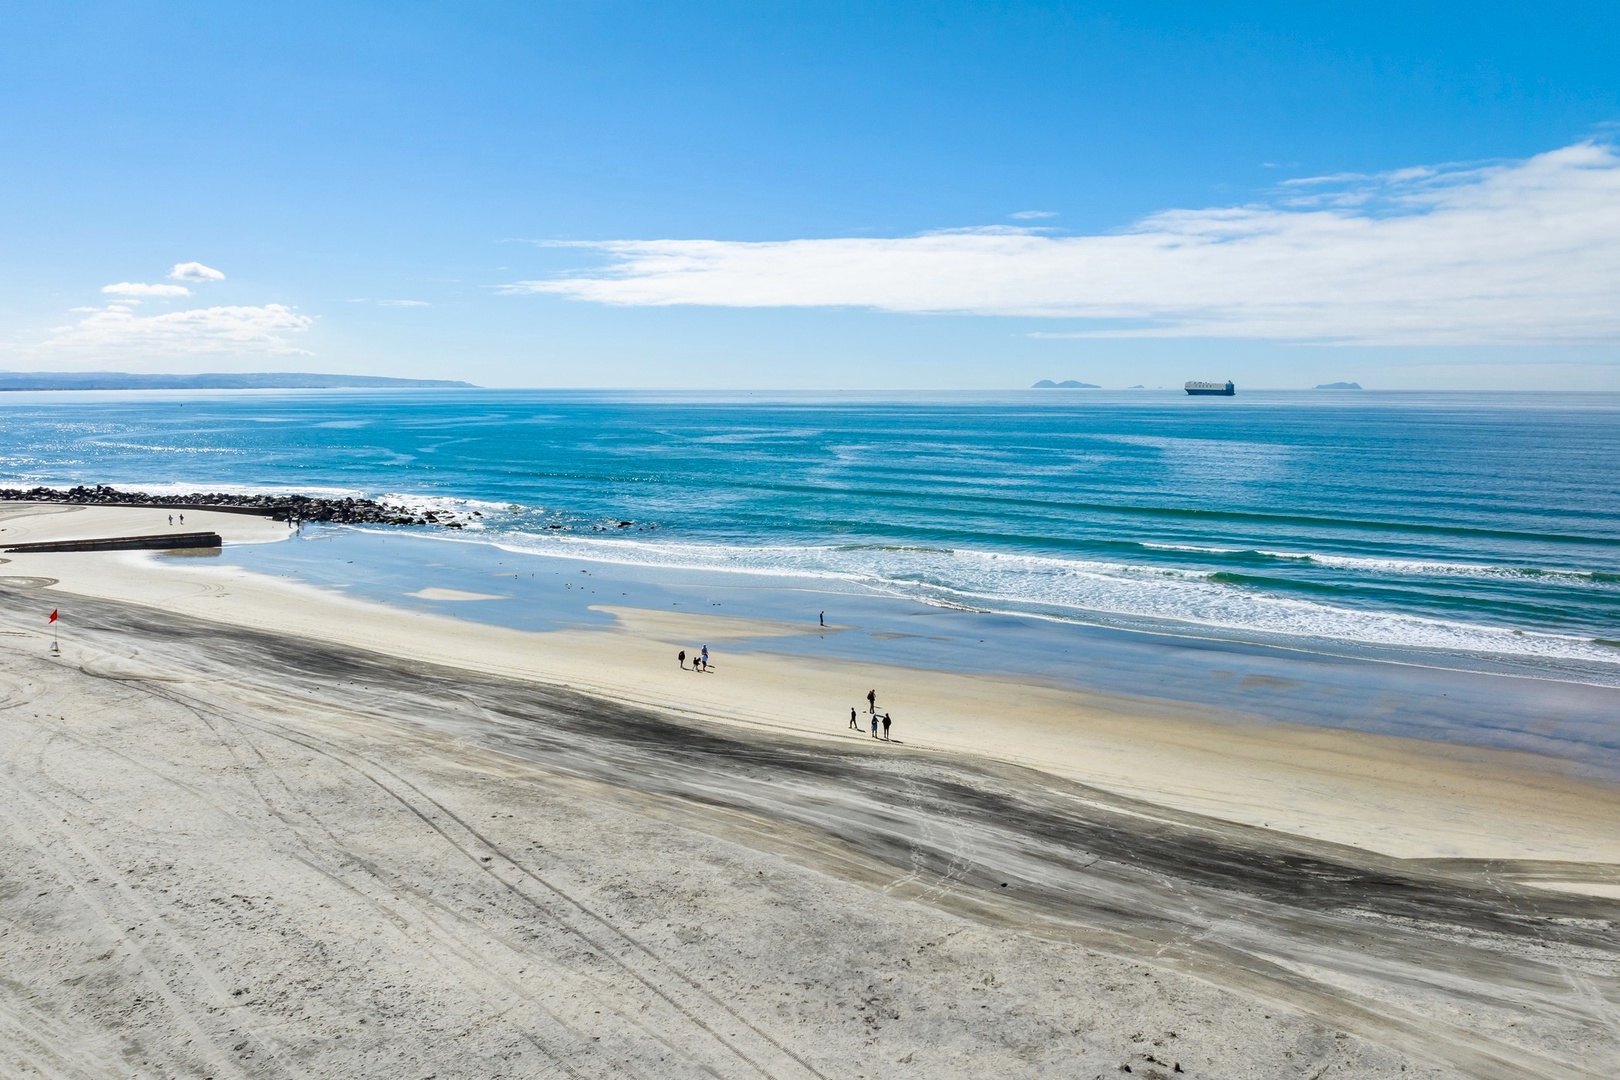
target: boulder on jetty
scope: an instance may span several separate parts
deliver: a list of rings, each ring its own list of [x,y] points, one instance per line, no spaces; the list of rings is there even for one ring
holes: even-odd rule
[[[444,511],[419,516],[408,509],[363,498],[334,498],[281,494],[200,493],[170,495],[153,495],[141,492],[126,492],[103,485],[58,489],[43,487],[28,489],[0,489],[0,501],[47,502],[92,505],[168,508],[178,510],[206,510],[257,514],[279,520],[357,524],[422,525],[432,523],[460,527],[450,519],[456,515]]]

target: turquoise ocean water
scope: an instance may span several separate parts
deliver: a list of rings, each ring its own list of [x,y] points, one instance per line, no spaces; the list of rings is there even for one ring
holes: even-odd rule
[[[623,596],[692,610],[812,619],[820,608],[862,632],[765,646],[1043,676],[1109,692],[1148,693],[1268,716],[1552,753],[1620,777],[1620,410],[1620,395],[1261,392],[1199,400],[1168,392],[861,395],[756,395],[467,391],[6,395],[0,402],[0,480],[9,485],[96,483],[154,491],[283,490],[360,494],[479,515],[468,530],[322,530],[297,543],[227,551],[242,564],[409,605],[430,564],[437,584],[503,594],[504,602],[442,607],[455,615],[536,627],[607,619],[589,606]]]
[[[1333,649],[1419,652],[1544,671],[1547,676],[1609,682],[1620,666],[1620,396],[1250,393],[1229,401],[1150,393],[776,397],[478,391],[219,395],[11,395],[0,406],[0,478],[12,484],[98,482],[157,489],[283,488],[343,491],[480,509],[482,539],[605,562],[813,575],[944,606]]]

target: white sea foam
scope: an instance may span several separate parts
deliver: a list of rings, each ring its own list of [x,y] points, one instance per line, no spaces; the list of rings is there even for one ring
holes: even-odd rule
[[[1350,608],[1228,584],[1204,570],[942,548],[864,545],[818,546],[780,545],[747,546],[623,537],[507,533],[482,539],[507,550],[624,565],[810,578],[859,586],[939,606],[1101,623],[1148,621],[1271,641],[1290,639],[1528,659],[1568,660],[1612,666],[1620,661],[1620,652],[1583,638],[1391,612]]]
[[[1478,563],[1407,559],[1379,556],[1358,556],[1272,550],[1140,542],[1140,546],[1149,550],[1215,555],[1236,555],[1251,554],[1284,561],[1306,563],[1328,568],[1380,575],[1519,579],[1539,577],[1563,578],[1575,582],[1607,582],[1604,577],[1593,572],[1565,568],[1491,565]]]
[[[1240,554],[1244,549],[1190,545],[1166,544],[1142,541],[1138,544],[1144,548],[1153,550],[1174,551],[1193,553],[1220,554]]]
[[[1554,577],[1587,582],[1598,580],[1592,572],[1563,568],[1546,568],[1377,557],[1295,553],[1260,550],[1260,554],[1276,558],[1307,560],[1316,565],[1359,572],[1413,576],[1506,578]]]
[[[430,495],[393,493],[377,497],[378,502],[398,507],[419,516],[431,511],[441,515],[448,514],[465,521],[466,527],[484,529],[494,524],[505,525],[514,517],[514,511],[511,504],[482,500]],[[470,516],[476,510],[481,517],[475,519]]]

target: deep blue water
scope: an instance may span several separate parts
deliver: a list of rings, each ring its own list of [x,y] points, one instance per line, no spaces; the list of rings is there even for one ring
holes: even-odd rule
[[[1485,667],[1610,684],[1620,680],[1620,433],[1620,395],[1251,393],[1227,400],[1148,392],[1029,392],[1001,395],[701,395],[469,391],[6,395],[0,399],[0,481],[196,490],[330,489],[480,511],[478,537],[518,548],[609,562],[818,576],[841,587],[890,593],[930,604],[1336,652]]]

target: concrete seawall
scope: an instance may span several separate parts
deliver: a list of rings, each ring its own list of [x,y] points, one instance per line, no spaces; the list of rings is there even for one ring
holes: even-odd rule
[[[5,548],[6,553],[82,552],[128,550],[168,550],[188,548],[217,548],[222,546],[222,539],[217,532],[192,532],[106,538],[29,543],[16,545]]]

